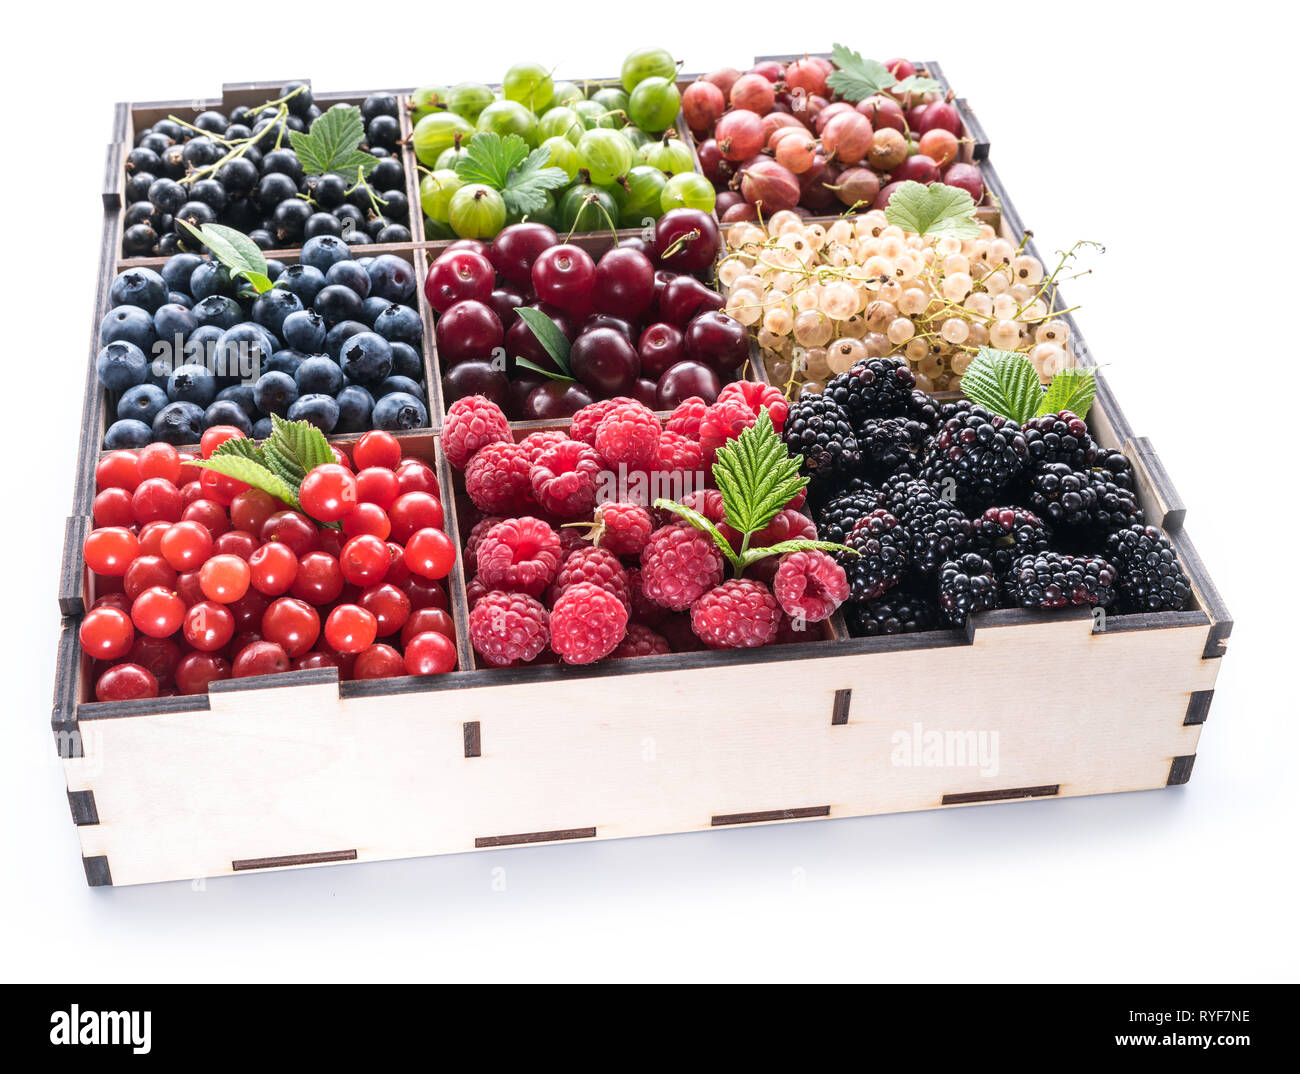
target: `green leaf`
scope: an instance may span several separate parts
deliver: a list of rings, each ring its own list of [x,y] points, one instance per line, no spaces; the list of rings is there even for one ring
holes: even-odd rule
[[[284,480],[297,488],[307,473],[294,456],[290,455],[268,441],[263,446],[264,455],[263,459],[268,468]]]
[[[943,87],[938,81],[921,75],[914,74],[898,82],[893,88],[893,92],[898,95],[916,94],[920,95],[940,91]]]
[[[1096,394],[1096,378],[1093,370],[1076,368],[1064,370],[1056,374],[1038,407],[1035,416],[1058,413],[1067,410],[1085,419]]]
[[[540,310],[525,307],[516,308],[516,312],[525,322],[561,371],[568,377],[573,376],[569,362],[570,344],[567,338],[550,317]]]
[[[658,509],[669,511],[683,518],[696,528],[709,534],[722,552],[726,559],[739,569],[740,559],[728,540],[708,518],[691,508],[671,500],[661,498],[655,501],[654,506]]]
[[[212,457],[236,456],[252,460],[265,465],[264,451],[255,441],[241,437],[235,437],[225,441],[214,450]]]
[[[832,49],[832,61],[837,69],[827,77],[828,85],[846,99],[856,103],[883,92],[898,83],[896,77],[879,61],[863,58],[859,53],[836,43]]]
[[[520,215],[538,212],[547,205],[546,192],[567,185],[568,175],[560,168],[547,166],[551,151],[543,146],[531,152],[520,165],[510,170],[502,194],[508,211]]]
[[[255,291],[260,294],[272,289],[273,283],[268,276],[262,273],[251,271],[243,271],[238,274],[250,283]]]
[[[553,370],[546,369],[522,357],[515,357],[516,364],[520,366],[541,374],[551,379],[569,383],[576,383],[575,378],[557,372]]]
[[[741,558],[742,568],[747,567],[758,560],[775,555],[783,555],[799,551],[819,550],[829,552],[847,553],[856,556],[861,556],[858,551],[847,546],[827,541],[804,539],[795,539],[768,546],[748,549]]]
[[[205,224],[197,228],[182,219],[181,224],[202,243],[207,246],[214,259],[227,268],[232,276],[241,276],[251,279],[255,275],[266,279],[267,264],[265,256],[258,246],[245,234],[227,226],[211,223]]]
[[[774,430],[769,412],[763,407],[754,424],[742,432],[739,437],[718,449],[712,472],[723,499],[726,523],[740,533],[748,535],[763,529],[784,506],[807,485],[807,478],[800,475],[800,460],[789,455],[784,444]]]
[[[509,134],[504,137],[494,132],[480,132],[473,135],[466,146],[466,153],[456,161],[455,170],[465,184],[481,183],[503,192],[508,185],[511,171],[525,162],[530,155],[527,145],[522,138],[514,134]]]
[[[295,487],[255,460],[233,453],[215,452],[208,460],[195,460],[192,465],[202,469],[212,470],[248,484],[276,497],[295,510],[301,510]]]
[[[928,186],[908,180],[893,192],[885,212],[888,222],[921,236],[951,236],[962,239],[979,237],[981,225],[975,217],[976,205],[967,191],[938,182]]]
[[[961,388],[967,398],[993,412],[1023,423],[1038,414],[1043,395],[1039,375],[1025,354],[982,347],[962,377]]]
[[[307,132],[289,131],[290,142],[307,174],[318,175],[334,172],[350,177],[359,169],[366,176],[377,163],[377,158],[360,150],[359,146],[365,137],[365,129],[360,110],[354,105],[336,104],[318,117]]]
[[[277,454],[290,457],[302,468],[304,475],[315,467],[335,462],[334,455],[324,435],[317,427],[306,421],[291,422],[272,414],[272,434],[267,443],[268,448],[274,449]]]

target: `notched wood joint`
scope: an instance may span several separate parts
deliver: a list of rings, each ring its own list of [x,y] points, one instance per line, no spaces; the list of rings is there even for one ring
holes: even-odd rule
[[[112,879],[107,857],[103,855],[88,857],[83,857],[83,865],[88,886],[112,886]]]
[[[1167,782],[1167,786],[1185,785],[1190,779],[1196,756],[1196,754],[1177,756],[1172,759],[1170,770]]]
[[[100,820],[97,810],[94,794],[92,790],[75,791],[69,790],[67,794],[74,824],[78,826],[98,825]]]
[[[596,827],[527,833],[487,837],[477,837],[474,842],[475,848],[487,848],[569,840],[591,839],[596,837]]]
[[[1205,724],[1214,694],[1213,690],[1191,692],[1183,725],[1188,726]]]
[[[463,723],[463,734],[464,756],[468,758],[476,758],[481,756],[481,728],[480,721],[472,721]]]
[[[851,689],[842,689],[835,691],[832,712],[832,725],[846,725],[848,721],[852,693]]]
[[[949,794],[942,795],[941,805],[959,805],[1055,796],[1059,794],[1060,788],[1059,784],[1028,787]]]
[[[234,872],[333,862],[352,861],[357,859],[357,851],[353,849],[288,855],[251,859],[233,860],[231,866]]]
[[[772,822],[823,817],[830,817],[830,805],[819,806],[723,815],[714,815],[711,819],[712,827]]]

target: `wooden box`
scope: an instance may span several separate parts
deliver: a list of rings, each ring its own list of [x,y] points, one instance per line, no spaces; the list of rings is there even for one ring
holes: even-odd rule
[[[125,703],[94,703],[76,634],[89,594],[80,548],[88,523],[105,404],[91,365],[87,380],[84,429],[60,592],[64,613],[52,721],[89,884],[119,885],[553,842],[612,838],[1164,787],[1188,782],[1231,621],[1184,528],[1185,510],[1149,442],[1134,434],[1102,377],[1089,423],[1102,445],[1123,449],[1135,465],[1147,519],[1166,528],[1194,585],[1195,599],[1186,611],[1148,615],[999,611],[974,615],[966,628],[882,638],[851,639],[838,619],[803,644],[739,652],[675,654],[583,668],[480,669],[466,640],[467,603],[459,565],[449,580],[461,670],[443,676],[340,683],[332,668],[216,683],[208,695]],[[106,207],[95,329],[117,264],[120,205]],[[456,480],[431,431],[405,434],[407,452],[431,460],[448,491]],[[1019,238],[1024,230],[990,163],[982,161],[988,187],[1000,203],[1003,232]],[[434,333],[426,331],[432,421],[442,416]],[[1103,688],[1089,695],[1060,688],[1061,668]],[[419,276],[443,243],[410,243]],[[456,535],[454,496],[447,494],[448,532]]]

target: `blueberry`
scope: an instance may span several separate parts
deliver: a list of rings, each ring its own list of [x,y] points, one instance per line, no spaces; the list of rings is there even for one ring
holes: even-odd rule
[[[257,297],[252,306],[252,318],[256,323],[277,334],[282,334],[284,320],[291,314],[303,310],[303,303],[298,296],[287,290],[273,288]]]
[[[325,285],[325,277],[321,271],[311,266],[300,264],[286,267],[275,283],[275,288],[287,290],[297,295],[304,307],[311,306],[317,295]]]
[[[191,273],[188,291],[197,301],[213,295],[233,296],[236,292],[236,287],[226,268],[217,261],[203,261]]]
[[[114,278],[110,287],[110,300],[113,306],[132,305],[141,307],[152,313],[166,302],[169,289],[162,276],[154,270],[146,268],[133,268],[122,272]]]
[[[372,329],[378,317],[391,303],[386,299],[372,295],[363,301],[362,321]]]
[[[418,348],[422,343],[423,329],[419,312],[407,305],[391,304],[376,319],[374,326],[375,331],[391,342],[402,342]]]
[[[409,377],[398,375],[391,375],[378,385],[374,390],[373,394],[378,398],[397,392],[404,392],[412,395],[421,401],[427,404],[427,400],[424,390],[418,382]]]
[[[298,368],[294,375],[294,380],[300,395],[321,394],[336,395],[344,386],[343,372],[337,363],[327,356],[317,355],[306,359]]]
[[[213,371],[216,376],[224,380],[238,380],[251,383],[259,377],[271,355],[275,352],[274,343],[262,326],[251,322],[244,322],[226,330],[217,345],[215,354],[216,362]]]
[[[348,287],[354,291],[362,300],[369,296],[370,282],[368,274],[357,262],[348,260],[335,263],[326,273],[326,285],[340,285]]]
[[[311,238],[303,245],[300,255],[300,263],[315,268],[324,275],[335,262],[349,259],[350,255],[346,243],[334,236],[322,235]]]
[[[416,349],[407,344],[393,341],[390,345],[393,355],[393,363],[391,375],[407,377],[418,382],[424,381],[424,370],[422,357]]]
[[[203,408],[191,402],[171,402],[156,415],[152,425],[153,439],[174,445],[198,444],[204,430],[203,424],[204,412]]]
[[[115,341],[103,347],[96,357],[96,372],[101,386],[110,391],[121,392],[145,382],[148,372],[148,360],[142,350],[134,344],[126,341]]]
[[[252,388],[254,401],[258,410],[268,414],[275,413],[283,416],[298,397],[298,391],[294,377],[288,373],[280,371],[272,371],[263,374]]]
[[[337,401],[340,414],[335,433],[353,433],[367,431],[372,428],[371,416],[374,406],[374,398],[365,388],[358,385],[349,385],[337,394]]]
[[[280,332],[287,346],[308,353],[323,353],[327,331],[323,320],[315,311],[300,309],[287,315],[283,320]]]
[[[136,449],[146,446],[153,440],[153,432],[151,426],[140,420],[134,419],[123,419],[113,423],[106,432],[103,442],[103,448],[107,450]]]
[[[310,422],[326,434],[332,432],[338,421],[340,410],[338,403],[332,396],[321,394],[313,394],[299,397],[289,408],[288,419],[292,421],[305,420]]]
[[[221,425],[226,425],[238,428],[247,436],[251,435],[253,424],[249,417],[239,405],[232,400],[216,400],[205,410],[203,420],[205,429]]]
[[[156,414],[167,405],[168,401],[165,391],[154,384],[146,383],[129,388],[120,398],[116,410],[116,417],[121,421],[134,419],[147,425],[151,424]]]
[[[362,297],[350,287],[342,284],[328,284],[317,294],[312,307],[323,317],[327,324],[332,325],[345,320],[360,320],[363,308]]]
[[[154,324],[155,332],[159,339],[174,344],[176,337],[180,337],[182,343],[199,325],[193,313],[185,306],[168,303],[161,306],[154,314]]]
[[[168,378],[167,395],[174,402],[185,402],[193,404],[198,408],[206,407],[214,400],[218,390],[217,378],[205,366],[194,364],[186,364],[175,369]]]
[[[194,299],[186,293],[178,291],[170,291],[168,297],[168,305],[177,305],[188,310],[193,308],[194,304]]]
[[[112,342],[123,341],[132,343],[143,351],[149,352],[156,340],[153,317],[142,308],[133,306],[117,306],[109,311],[101,321],[99,337],[102,346]]]
[[[363,385],[376,384],[382,381],[390,374],[392,366],[392,351],[388,341],[376,333],[367,331],[358,333],[348,338],[340,349],[340,366],[350,380]]]
[[[384,396],[376,402],[372,415],[375,428],[390,431],[399,431],[428,426],[428,413],[424,403],[413,395],[403,392],[395,392]]]
[[[325,352],[338,361],[344,341],[357,334],[370,331],[366,325],[358,321],[341,321],[332,327],[326,336],[325,347]]]
[[[370,293],[397,302],[409,299],[415,293],[416,281],[414,268],[410,263],[393,254],[382,254],[375,258],[366,268],[371,284]]]
[[[290,348],[286,348],[274,352],[264,366],[263,375],[268,372],[283,372],[292,378],[297,369],[308,356],[302,352]]]
[[[266,440],[272,435],[273,429],[273,424],[271,418],[265,417],[257,420],[253,426],[252,438],[258,440]]]
[[[238,303],[232,298],[220,295],[212,295],[197,302],[192,311],[199,325],[214,325],[222,329],[228,329],[239,323],[243,318],[243,312]]]
[[[286,267],[282,261],[272,258],[266,260],[266,275],[273,283],[278,280],[285,270]]]
[[[249,418],[250,422],[259,416],[259,409],[256,404],[253,384],[245,383],[228,387],[219,392],[217,396],[217,402],[230,401],[235,403],[245,414]]]
[[[215,325],[208,324],[199,326],[187,339],[183,351],[171,365],[186,364],[200,364],[211,370],[215,370],[217,349],[225,330]]]

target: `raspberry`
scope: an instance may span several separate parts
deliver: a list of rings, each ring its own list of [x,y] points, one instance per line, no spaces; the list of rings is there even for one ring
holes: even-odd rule
[[[526,516],[518,519],[510,519],[495,526],[483,537],[477,548],[478,577],[489,586],[539,596],[554,580],[561,565],[561,548],[559,536],[543,520]]]
[[[656,625],[657,631],[664,636],[673,651],[678,653],[699,651],[705,648],[704,644],[694,632],[689,613],[670,613]]]
[[[801,618],[806,622],[818,622],[827,618],[849,597],[849,585],[844,569],[823,551],[799,551],[782,556],[777,569],[773,586],[775,596],[783,611],[792,617]]]
[[[469,396],[456,401],[449,409],[440,438],[443,450],[450,464],[462,470],[477,452],[488,443],[512,440],[506,416],[496,404],[482,396]]]
[[[659,435],[655,458],[651,464],[653,470],[671,474],[682,475],[701,471],[703,466],[703,449],[699,443],[682,434],[666,430]]]
[[[531,501],[532,497],[529,480],[530,466],[526,452],[512,441],[488,443],[473,456],[465,470],[465,484],[467,492],[476,507],[488,514],[510,515],[516,513]]]
[[[644,467],[653,464],[656,457],[661,430],[658,419],[648,407],[636,401],[627,401],[609,409],[596,429],[595,448],[610,466],[624,464],[630,467]]]
[[[750,538],[750,547],[767,547],[789,540],[805,539],[817,540],[817,529],[812,519],[801,512],[792,508],[782,508],[764,528],[756,532]]]
[[[625,638],[610,655],[612,659],[638,658],[647,656],[668,654],[672,651],[669,642],[661,635],[641,623],[632,622],[628,626]]]
[[[473,526],[463,543],[462,558],[466,573],[471,576],[477,572],[477,549],[484,536],[494,527],[506,519],[499,516],[488,516],[483,518]]]
[[[572,438],[595,447],[595,436],[600,424],[608,413],[616,407],[636,401],[628,397],[616,397],[590,404],[580,409],[574,414],[569,433]]]
[[[693,396],[682,401],[672,412],[666,423],[666,429],[698,441],[700,437],[700,429],[701,421],[709,405],[701,397]]]
[[[531,463],[535,463],[544,452],[555,445],[569,441],[570,437],[562,431],[556,430],[546,430],[532,433],[518,443],[528,454]]]
[[[649,626],[656,626],[669,614],[666,609],[646,597],[643,591],[640,568],[627,568],[627,571],[632,618],[637,623]]]
[[[604,548],[617,556],[627,556],[640,555],[654,528],[649,511],[640,505],[629,503],[604,503],[597,506],[595,514],[595,525],[590,535],[598,547]]]
[[[788,402],[783,393],[775,386],[749,381],[735,381],[725,386],[717,397],[717,403],[736,398],[750,408],[756,417],[761,409],[767,408],[775,432],[780,434],[783,429],[789,406]]]
[[[722,553],[709,535],[686,525],[668,525],[652,534],[641,555],[641,576],[643,593],[651,600],[674,611],[682,611],[722,581],[725,564]]]
[[[696,511],[715,524],[722,524],[724,517],[724,506],[721,492],[716,489],[699,489],[682,498],[679,502]]]
[[[567,664],[588,664],[608,656],[624,638],[628,623],[628,611],[624,604],[608,590],[587,582],[579,582],[567,588],[555,603],[551,613],[551,646]]]
[[[707,410],[701,420],[700,429],[700,442],[705,462],[711,465],[718,449],[731,440],[739,437],[741,433],[756,422],[757,414],[744,399],[733,395],[725,399],[720,396],[717,402]]]
[[[560,518],[570,519],[589,513],[596,503],[597,484],[604,465],[594,449],[579,441],[567,439],[549,447],[534,459],[530,472],[531,491],[536,500],[546,511]]]
[[[546,610],[536,599],[523,594],[494,591],[486,594],[479,599],[469,614],[470,639],[475,650],[489,664],[499,667],[530,661],[544,649],[549,639],[549,616]]]
[[[590,546],[583,534],[581,526],[561,525],[558,530],[561,548],[561,563],[571,553]]]
[[[629,582],[626,571],[613,553],[605,549],[587,546],[571,553],[566,557],[549,592],[549,599],[552,605],[572,586],[585,583],[597,585],[611,592],[626,606],[630,607],[631,599]]]
[[[716,649],[752,648],[769,644],[776,639],[781,622],[781,614],[776,599],[765,585],[751,579],[735,579],[714,587],[691,605],[691,621],[693,630],[708,647]]]

